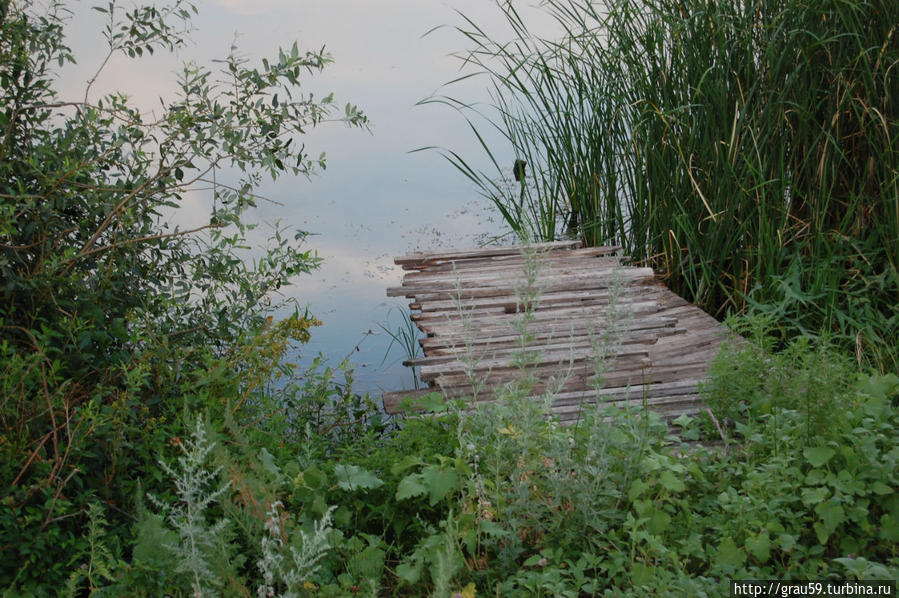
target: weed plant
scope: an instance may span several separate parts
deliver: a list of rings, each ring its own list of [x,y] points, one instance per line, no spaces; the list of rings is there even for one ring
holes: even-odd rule
[[[894,578],[899,570],[896,482],[899,478],[899,377],[859,375],[845,357],[825,344],[799,339],[780,355],[770,352],[775,340],[763,319],[733,322],[736,329],[751,340],[727,345],[715,362],[704,394],[718,420],[725,422],[735,439],[729,451],[683,442],[718,438],[707,434],[700,419],[683,416],[672,422],[680,437],[669,436],[669,425],[647,409],[587,407],[577,425],[563,426],[551,415],[548,402],[526,397],[527,374],[503,388],[494,401],[460,413],[454,457],[435,455],[423,461],[411,458],[394,470],[411,472],[396,485],[398,501],[427,496],[432,507],[444,503],[444,517],[437,526],[423,528],[424,536],[396,570],[401,588],[413,594],[446,591],[448,573],[459,595],[548,596],[622,595],[718,595],[728,591],[730,578]],[[623,322],[594,337],[597,354],[612,357]],[[539,305],[539,297],[529,295],[525,305]],[[612,304],[609,317],[624,317]],[[526,314],[518,332],[527,335]]]
[[[215,488],[222,467],[211,468],[207,462],[215,444],[207,439],[206,424],[198,417],[191,438],[176,443],[183,454],[179,457],[177,470],[160,459],[161,470],[169,475],[175,486],[177,500],[170,503],[149,494],[152,503],[161,510],[165,522],[176,532],[177,542],[163,545],[177,563],[175,574],[185,574],[189,580],[189,585],[194,596],[206,596],[222,583],[221,572],[213,572],[210,563],[213,559],[213,553],[223,545],[222,538],[229,523],[227,519],[220,519],[211,524],[208,518],[208,511],[220,501],[230,486],[230,481]]]
[[[517,366],[517,378],[500,390],[495,401],[461,417],[459,443],[471,471],[463,490],[462,530],[461,539],[476,580],[505,594],[515,586],[500,583],[545,546],[566,546],[587,556],[611,548],[600,539],[614,522],[625,495],[620,491],[635,476],[641,452],[632,449],[648,445],[648,422],[633,412],[615,436],[606,421],[608,415],[600,406],[586,407],[578,426],[563,428],[551,411],[552,402],[570,374],[573,363],[561,367],[556,379],[549,382],[541,399],[533,396],[536,382],[533,371],[540,360],[529,326],[540,303],[539,275],[543,269],[539,255],[525,242],[522,249],[524,260],[522,279],[516,287],[518,351],[512,363]],[[624,320],[616,305],[620,283],[614,286],[602,335],[590,335],[594,353],[594,382],[599,390],[610,358],[614,358]],[[531,587],[538,595],[548,588]]]
[[[391,338],[380,366],[385,363],[391,350],[395,346],[399,347],[406,360],[412,360],[422,355],[422,350],[418,341],[420,334],[418,328],[412,320],[410,313],[399,310],[402,318],[402,323],[392,328],[388,324],[379,324],[379,327]],[[414,388],[418,389],[421,384],[418,373],[418,367],[411,367]],[[390,314],[393,313],[393,307],[388,314],[388,323]]]
[[[463,289],[461,278],[457,277],[454,283],[454,292],[453,301],[455,309],[455,317],[461,326],[461,339],[457,339],[453,338],[451,345],[452,351],[462,363],[470,391],[472,401],[477,403],[481,396],[481,391],[485,386],[490,372],[482,373],[478,372],[478,365],[489,356],[486,348],[478,348],[474,342],[477,337],[473,317],[474,306],[463,299]],[[461,348],[459,344],[459,340],[461,340]],[[455,264],[453,268],[455,273]]]
[[[664,273],[669,288],[716,315],[750,310],[773,314],[784,337],[825,332],[864,363],[886,371],[899,371],[899,185],[899,105],[894,101],[899,60],[899,4],[888,0],[845,2],[657,0],[550,0],[541,4],[562,33],[549,39],[533,33],[512,2],[496,2],[512,32],[512,39],[497,39],[469,18],[458,28],[468,46],[461,56],[467,67],[490,78],[492,109],[470,107],[463,99],[447,96],[427,99],[463,110],[495,170],[479,170],[476,159],[448,152],[449,160],[491,200],[514,231],[528,230],[541,241],[574,232],[588,244],[621,244],[626,254]],[[498,164],[498,148],[487,145],[484,127],[498,129],[519,159],[528,163],[528,185],[508,186],[509,164]]]
[[[287,137],[321,121],[331,104],[309,98],[295,105],[256,100],[284,89],[283,98],[296,91],[299,73],[320,69],[329,59],[322,54],[285,50],[278,59],[251,70],[241,58],[225,63],[237,88],[212,88],[212,75],[200,66],[185,71],[183,101],[166,107],[158,123],[144,123],[120,94],[76,106],[56,102],[51,65],[74,59],[65,45],[64,3],[5,3],[0,11],[0,590],[3,596],[460,596],[724,595],[730,579],[895,579],[899,570],[899,377],[852,373],[825,345],[799,341],[778,357],[762,333],[758,344],[731,348],[714,367],[708,399],[734,440],[730,453],[690,446],[688,451],[655,414],[641,409],[588,409],[577,426],[565,427],[547,413],[552,387],[541,400],[530,400],[529,317],[539,302],[538,287],[521,286],[519,380],[471,414],[446,401],[428,416],[385,425],[370,397],[354,394],[351,371],[316,368],[284,383],[291,344],[306,341],[317,320],[303,310],[274,321],[267,298],[293,275],[316,266],[317,260],[276,230],[273,249],[254,266],[237,253],[252,225],[242,220],[260,171],[311,173],[314,161],[292,153]],[[776,23],[751,30],[761,40],[771,33],[809,41],[799,52],[758,55],[757,62],[732,64],[742,93],[732,143],[713,147],[741,170],[756,157],[780,156],[761,130],[740,124],[780,109],[789,125],[780,131],[817,131],[791,104],[766,102],[740,68],[772,77],[773,85],[796,83],[856,56],[859,71],[843,68],[832,81],[844,94],[811,96],[820,100],[828,140],[879,110],[889,131],[893,106],[856,100],[861,83],[887,88],[897,35],[882,43],[861,43],[893,23],[892,4],[826,4],[828,19],[809,19],[804,30],[772,7],[739,17]],[[871,186],[859,191],[825,158],[855,166],[855,147],[806,145],[790,151],[788,182],[759,167],[756,185],[732,186],[726,192],[759,196],[788,186],[790,209],[779,213],[789,225],[767,230],[806,260],[812,243],[860,247],[842,263],[857,283],[871,285],[870,314],[883,314],[883,289],[893,289],[889,273],[877,279],[884,256],[896,248],[883,216],[895,213],[881,180],[893,168],[892,153],[864,165]],[[669,133],[631,156],[661,154],[694,166],[673,174],[670,193],[654,188],[656,202],[678,202],[677,184],[695,181],[712,210],[698,221],[668,214],[672,233],[664,238],[687,249],[688,228],[707,235],[728,219],[714,210],[726,193],[710,185],[721,163],[710,162],[710,153],[675,155],[700,130],[677,120],[700,111],[707,86],[687,84],[658,64],[654,83],[662,92],[670,87],[698,98],[675,111],[658,104],[624,103],[646,120],[625,120],[622,131],[639,124]],[[191,5],[135,6],[126,16],[111,2],[109,53],[138,54],[182,46]],[[178,202],[195,182],[196,167],[235,160],[248,179],[240,189],[216,189],[219,203],[205,236],[158,228],[158,210]],[[716,249],[716,256],[659,250],[651,258],[677,260],[687,285],[689,272],[748,248],[750,265],[780,256],[755,252],[750,237]],[[683,23],[695,26],[698,38],[721,54],[757,38],[740,38],[714,11]],[[794,306],[817,302],[822,291],[807,286],[808,262],[799,263],[780,286]],[[805,35],[876,8],[886,17],[867,19],[868,28],[831,44],[833,35]],[[648,27],[630,42],[672,50],[666,31]],[[680,437],[702,439],[705,430],[698,419],[678,418]],[[823,163],[819,188],[849,189],[848,195],[818,195],[806,191]],[[880,254],[845,225],[880,233]],[[777,81],[775,63],[797,65],[796,81]],[[837,197],[830,205],[843,219],[813,210],[814,200]],[[659,241],[648,226],[631,249]],[[596,335],[600,355],[613,355],[603,331]],[[864,329],[859,346],[884,346]],[[347,106],[346,120],[363,125],[364,115]],[[723,77],[717,61],[705,80],[720,83]],[[860,67],[875,55],[875,81]],[[851,295],[860,288],[836,279],[835,286]],[[671,28],[673,39],[684,40],[693,30]],[[859,147],[871,140],[863,132],[849,136]],[[627,170],[642,183],[643,169]],[[757,155],[741,149],[759,142]],[[624,220],[639,222],[636,208]]]

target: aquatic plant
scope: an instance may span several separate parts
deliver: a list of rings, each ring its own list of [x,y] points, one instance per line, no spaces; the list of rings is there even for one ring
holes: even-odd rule
[[[529,229],[539,241],[576,233],[588,244],[621,244],[628,255],[663,272],[670,288],[716,315],[751,310],[775,314],[784,335],[828,332],[866,363],[885,369],[899,369],[899,105],[895,102],[899,57],[899,4],[885,0],[845,2],[658,0],[549,0],[540,4],[555,20],[560,36],[537,36],[512,2],[496,2],[513,34],[499,39],[467,17],[459,29],[468,47],[460,56],[468,68],[489,78],[493,108],[475,107],[450,94],[425,100],[449,105],[465,114],[487,156],[490,169],[480,168],[481,159],[446,151],[447,158],[493,202],[513,230]],[[509,184],[510,164],[500,163],[498,147],[489,145],[486,129],[495,129],[528,166],[527,185]]]

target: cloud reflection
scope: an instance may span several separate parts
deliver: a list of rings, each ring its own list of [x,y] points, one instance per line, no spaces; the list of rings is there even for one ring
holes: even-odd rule
[[[392,263],[394,256],[421,249],[474,245],[505,230],[484,198],[436,152],[409,154],[412,149],[430,145],[452,148],[487,171],[489,165],[463,119],[447,107],[414,105],[459,75],[459,61],[449,55],[464,48],[465,40],[448,26],[422,38],[434,26],[462,24],[457,9],[502,38],[506,29],[495,4],[487,0],[426,1],[418,0],[217,0],[200,4],[191,44],[175,56],[159,55],[135,62],[115,57],[96,85],[95,98],[107,91],[123,89],[145,110],[159,109],[158,97],[172,95],[180,62],[192,59],[203,65],[227,55],[236,32],[240,54],[256,64],[297,40],[300,49],[326,47],[336,60],[321,73],[304,79],[303,91],[321,96],[333,91],[339,106],[350,101],[365,110],[373,122],[373,135],[332,125],[317,128],[300,140],[315,156],[322,150],[328,153],[329,169],[311,180],[289,177],[265,184],[258,192],[284,205],[261,203],[256,215],[264,223],[279,219],[286,225],[312,232],[304,247],[315,249],[325,261],[321,270],[300,277],[286,290],[326,322],[303,353],[323,352],[335,360],[351,353],[364,373],[360,378],[361,390],[409,385],[406,375],[398,368],[381,374],[374,372],[390,340],[384,334],[369,336],[359,351],[354,350],[361,335],[386,320],[391,307],[407,305],[405,299],[387,300],[385,289],[399,284],[403,272]],[[83,94],[84,83],[103,60],[102,21],[84,5],[78,5],[69,42],[82,64],[64,72],[62,87],[66,100]],[[200,192],[188,195],[170,220],[184,228],[209,219],[210,195]],[[450,91],[469,101],[487,101],[486,80],[475,78]],[[511,150],[497,138],[490,138],[498,157],[512,164]],[[252,233],[252,241],[264,242],[270,229],[264,225]],[[522,14],[529,19],[536,9],[527,3],[520,3]]]

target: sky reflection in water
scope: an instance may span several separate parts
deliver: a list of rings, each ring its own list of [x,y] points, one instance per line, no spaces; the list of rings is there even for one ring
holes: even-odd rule
[[[306,247],[315,249],[325,262],[320,270],[298,278],[287,290],[324,322],[302,350],[302,364],[308,364],[314,354],[321,352],[333,363],[349,354],[356,367],[356,390],[373,392],[411,387],[411,374],[399,364],[403,354],[397,347],[384,359],[390,339],[378,326],[398,327],[407,300],[386,298],[385,288],[399,285],[403,272],[393,264],[393,257],[417,250],[455,246],[474,246],[506,230],[485,199],[436,151],[408,153],[425,145],[450,148],[469,158],[485,158],[463,118],[445,106],[414,106],[419,100],[439,92],[442,84],[459,76],[460,61],[448,54],[464,49],[464,39],[449,26],[422,36],[439,25],[458,25],[463,22],[457,10],[493,31],[503,32],[501,15],[492,0],[456,0],[448,3],[429,0],[212,0],[198,3],[200,14],[194,20],[193,43],[172,60],[158,56],[137,62],[114,58],[96,85],[97,93],[123,88],[139,105],[152,109],[160,95],[170,94],[179,63],[192,59],[204,65],[227,54],[234,39],[241,53],[254,64],[297,41],[301,50],[325,47],[336,60],[323,73],[307,79],[309,90],[320,96],[333,91],[339,107],[350,101],[364,110],[372,122],[372,134],[331,124],[313,130],[304,140],[311,154],[327,153],[328,169],[312,179],[288,177],[264,183],[259,193],[284,205],[261,203],[258,218],[310,232]],[[85,11],[74,16],[71,43],[80,65],[63,73],[63,92],[83,94],[84,82],[103,59],[102,17]],[[190,197],[174,219],[185,226],[207,221],[209,197]],[[450,94],[472,102],[488,100],[485,78],[473,78],[450,89]],[[512,152],[495,139],[495,152],[512,162]]]

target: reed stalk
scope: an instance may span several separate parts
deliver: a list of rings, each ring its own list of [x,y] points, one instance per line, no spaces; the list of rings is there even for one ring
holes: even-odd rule
[[[534,34],[511,2],[497,2],[513,32],[511,40],[496,40],[469,18],[458,28],[469,47],[461,57],[490,82],[492,110],[477,109],[450,95],[425,100],[450,105],[464,113],[488,157],[489,170],[479,169],[474,158],[447,151],[447,158],[493,202],[514,231],[528,231],[539,241],[576,233],[588,244],[620,244],[632,258],[663,273],[669,288],[717,315],[759,310],[777,316],[783,335],[826,333],[856,351],[860,362],[886,370],[899,370],[899,84],[899,4],[891,0],[848,1],[746,0],[547,0],[541,4],[554,18],[563,34],[550,38]],[[485,129],[493,127],[528,165],[526,185],[510,184],[511,165],[499,164],[499,148],[488,145]]]

